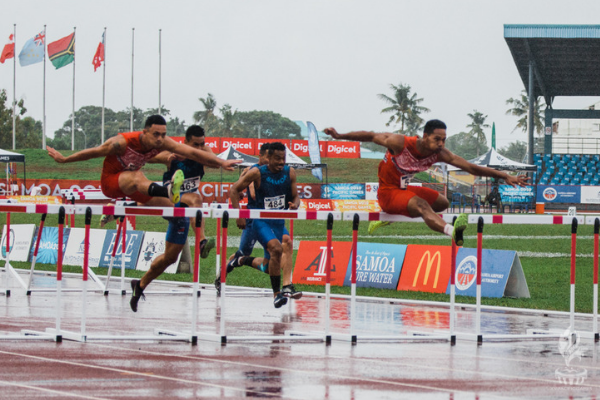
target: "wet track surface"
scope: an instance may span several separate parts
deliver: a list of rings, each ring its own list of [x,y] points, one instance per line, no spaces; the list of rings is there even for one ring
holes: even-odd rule
[[[85,333],[91,337],[101,334],[140,339],[136,340],[90,340],[86,342],[22,339],[22,330],[44,331],[56,327],[56,294],[52,292],[35,292],[30,296],[11,279],[11,297],[1,296],[0,336],[13,338],[0,340],[0,399],[71,398],[107,399],[242,398],[325,399],[595,399],[600,390],[598,347],[591,339],[580,339],[579,348],[561,346],[558,338],[541,341],[484,342],[480,345],[459,335],[455,347],[446,342],[409,342],[399,340],[408,332],[447,332],[449,327],[448,307],[443,306],[411,305],[388,301],[357,301],[354,331],[359,343],[335,340],[329,345],[321,341],[280,340],[281,336],[291,333],[320,336],[326,331],[324,298],[308,294],[280,309],[273,309],[271,296],[267,291],[229,288],[225,303],[225,334],[230,340],[226,345],[204,339],[220,332],[222,304],[211,287],[203,289],[198,301],[198,343],[143,339],[160,329],[187,332],[191,330],[193,297],[188,286],[154,282],[136,314],[129,309],[129,296],[121,296],[117,290],[105,297],[99,292],[87,293]],[[527,329],[568,328],[569,318],[565,315],[548,316],[496,311],[482,313],[482,333],[523,334]],[[79,291],[62,293],[61,329],[80,333],[82,328],[82,295]],[[330,334],[350,333],[350,302],[344,298],[331,300]],[[456,325],[457,333],[475,332],[475,313],[472,309],[459,307]],[[35,275],[34,288],[56,288],[55,277],[48,275]],[[577,316],[576,331],[592,330],[591,318]],[[80,277],[66,277],[64,288],[81,288]],[[373,335],[386,336],[386,341],[369,342],[362,339]],[[5,272],[0,272],[0,288],[5,288]],[[188,293],[150,293],[156,291],[184,291]],[[260,342],[244,341],[249,337],[265,339]]]

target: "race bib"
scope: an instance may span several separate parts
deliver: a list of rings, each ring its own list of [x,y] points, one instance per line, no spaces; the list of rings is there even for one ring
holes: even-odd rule
[[[200,179],[200,177],[196,177],[192,178],[189,178],[184,180],[181,187],[181,192],[192,192],[196,191],[199,187]]]
[[[409,174],[411,175],[401,175],[400,180],[400,189],[406,189],[412,178],[413,178],[414,174]]]
[[[264,208],[268,210],[271,209],[284,209],[285,207],[285,195],[281,195],[279,196],[269,197],[265,197],[264,202]]]

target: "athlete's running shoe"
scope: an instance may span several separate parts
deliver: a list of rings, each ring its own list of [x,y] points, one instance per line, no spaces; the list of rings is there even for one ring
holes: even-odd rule
[[[302,292],[296,290],[293,284],[289,284],[291,285],[287,285],[283,286],[282,291],[281,293],[286,297],[291,298],[296,300],[301,298],[303,294]]]
[[[287,304],[288,299],[280,292],[275,296],[273,304],[275,308],[279,308],[286,304]]]
[[[214,239],[210,238],[211,239],[205,239],[200,242],[200,254],[203,259],[207,258],[211,250],[215,247],[215,243]]]
[[[463,213],[458,216],[454,223],[453,238],[457,246],[462,246],[464,242],[463,233],[467,227],[468,223],[468,215]]]
[[[382,227],[390,225],[392,223],[389,221],[371,221],[368,227],[368,234],[371,235],[378,229]]]
[[[233,272],[232,271],[236,268],[241,266],[241,264],[239,262],[241,257],[239,257],[238,258],[237,253],[232,260],[227,263],[227,273]]]
[[[137,306],[140,299],[141,298],[145,300],[145,296],[143,293],[143,289],[141,289],[140,284],[140,280],[134,279],[131,282],[132,293],[132,297],[130,301],[130,305],[132,310],[137,313]]]
[[[181,170],[177,170],[174,174],[169,185],[169,196],[171,201],[175,204],[179,203],[181,198],[180,193],[180,189],[184,181],[184,175]]]
[[[101,217],[100,222],[100,227],[102,228],[108,223],[115,220],[115,216],[113,215],[104,215],[104,213]],[[112,203],[108,203],[107,206],[113,206],[113,204]]]

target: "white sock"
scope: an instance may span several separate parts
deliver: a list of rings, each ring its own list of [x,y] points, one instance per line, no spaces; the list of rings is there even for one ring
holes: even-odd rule
[[[448,224],[446,224],[444,228],[444,234],[448,236],[452,237],[454,229],[454,227],[452,225]]]

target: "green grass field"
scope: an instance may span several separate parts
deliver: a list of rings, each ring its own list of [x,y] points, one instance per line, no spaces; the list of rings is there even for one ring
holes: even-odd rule
[[[491,249],[516,250],[519,254],[531,295],[530,299],[503,298],[499,299],[483,298],[483,304],[512,307],[569,311],[571,225],[488,225],[484,227],[483,247]],[[442,235],[431,232],[424,224],[410,223],[396,223],[378,230],[375,237],[366,233],[367,223],[359,226],[359,240],[364,242],[447,245],[450,241]],[[576,308],[578,312],[592,312],[593,236],[593,226],[582,225],[578,229]],[[357,295],[438,301],[448,301],[449,295],[364,288],[358,288]],[[270,288],[270,282],[267,275],[243,266],[228,276],[228,284],[235,285]],[[325,221],[297,221],[294,225],[294,240],[325,240],[326,230]],[[137,229],[147,231],[164,231],[167,225],[161,218],[138,217]],[[215,260],[214,253],[201,263],[200,282],[213,283],[215,276]],[[351,241],[352,229],[350,222],[335,221],[332,240],[339,241]],[[39,215],[11,214],[11,223],[39,223]],[[476,247],[476,226],[470,226],[466,234],[465,247]],[[192,282],[191,274],[165,274],[160,278]],[[214,236],[216,229],[216,221],[209,218],[206,222],[207,233]],[[298,290],[324,292],[324,287],[299,285]],[[350,288],[332,287],[332,293],[349,294]],[[57,226],[56,215],[49,215],[45,226]],[[475,298],[458,296],[456,301],[464,303],[475,303]],[[228,236],[240,236],[240,231],[231,223]],[[55,270],[56,266],[36,264],[36,270]],[[143,272],[126,270],[126,276],[139,277]],[[14,262],[13,266],[19,268],[29,268],[30,264]],[[94,272],[101,276],[106,274],[106,268],[95,268]],[[78,272],[81,268],[65,266],[64,271]],[[259,245],[253,254],[258,257],[263,252]],[[98,217],[93,217],[92,226],[98,226]],[[83,226],[83,218],[79,217],[76,226]],[[5,215],[1,215],[0,223],[5,224]],[[237,250],[230,247],[228,255]]]

